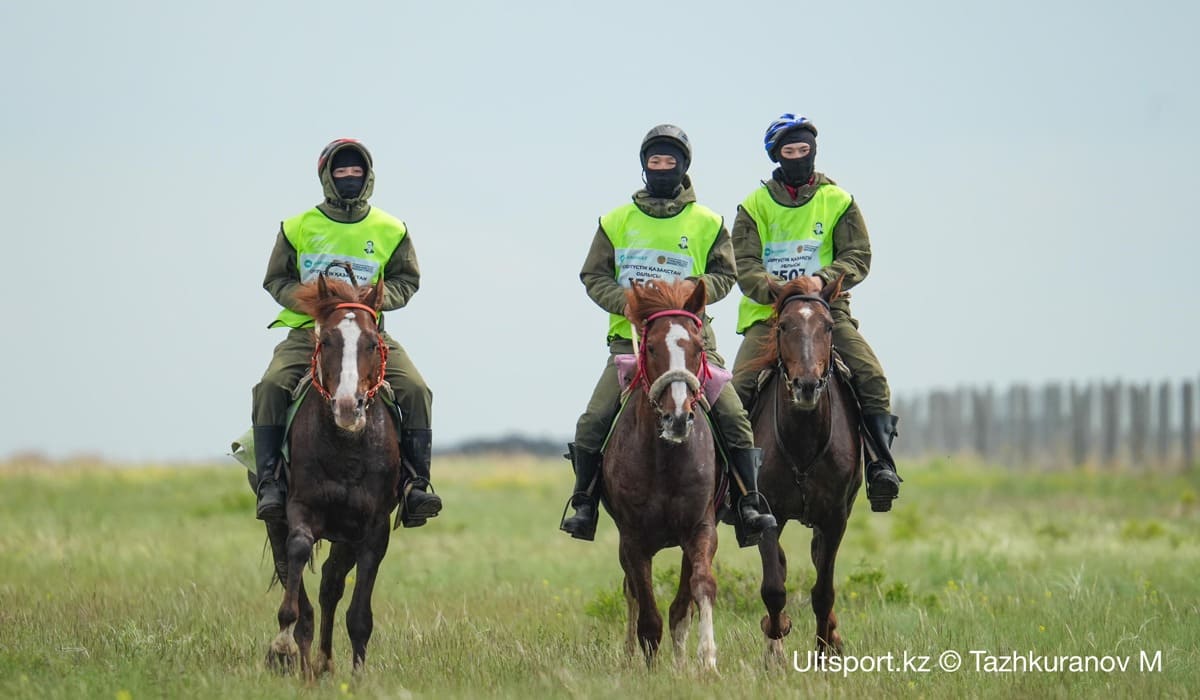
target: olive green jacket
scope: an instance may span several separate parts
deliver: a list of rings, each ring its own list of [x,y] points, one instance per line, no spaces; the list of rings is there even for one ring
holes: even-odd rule
[[[405,235],[383,269],[385,292],[382,310],[388,311],[404,307],[419,288],[420,271],[411,235]],[[263,284],[264,289],[282,306],[294,310],[292,294],[301,286],[297,260],[297,252],[285,235],[281,224],[274,248],[271,254]],[[344,223],[353,223],[364,218],[369,210],[368,205],[355,209],[351,214],[356,218],[350,218],[341,210],[322,203],[316,207],[332,220]]]
[[[616,277],[615,249],[603,226],[598,226],[586,259],[579,275],[589,296],[596,304],[609,313],[623,314],[626,303],[625,288],[620,285]],[[728,231],[723,224],[703,265],[704,274],[691,280],[703,279],[706,289],[707,303],[711,304],[724,298],[732,288],[737,278],[732,241]],[[668,218],[679,213],[686,205],[697,201],[690,177],[685,175],[681,192],[672,199],[652,198],[644,188],[633,195],[633,202],[647,215],[658,218]],[[716,351],[716,342],[709,318],[706,317],[704,332],[705,348]]]
[[[870,243],[865,222],[855,200],[849,206],[833,230],[833,262],[814,273],[827,283],[845,273],[842,290],[848,290],[866,278],[869,272],[871,259]],[[768,274],[763,262],[761,237],[753,217],[739,205],[732,233],[739,287],[745,295],[754,301],[763,304],[773,304],[768,285]],[[792,198],[785,185],[773,178],[764,183],[775,202],[787,207],[798,207],[807,203],[821,184],[837,184],[825,175],[817,172],[811,183],[798,189],[796,199]],[[843,298],[838,305],[848,309],[848,305]]]

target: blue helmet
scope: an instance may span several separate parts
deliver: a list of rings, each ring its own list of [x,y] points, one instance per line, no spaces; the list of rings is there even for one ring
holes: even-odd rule
[[[817,136],[817,130],[815,126],[806,116],[789,113],[784,113],[769,125],[764,136],[764,147],[771,161],[778,162],[777,150],[780,140],[784,134],[798,128],[803,128],[811,131],[813,135]]]

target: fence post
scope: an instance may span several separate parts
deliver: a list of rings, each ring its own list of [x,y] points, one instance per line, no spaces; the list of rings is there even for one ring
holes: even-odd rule
[[[1063,431],[1062,408],[1062,386],[1057,383],[1047,385],[1043,390],[1042,411],[1042,437],[1041,442],[1042,448],[1045,452],[1045,463],[1056,466],[1060,464]]]
[[[1130,457],[1132,465],[1140,470],[1146,468],[1149,426],[1149,402],[1150,390],[1149,386],[1131,385],[1129,389],[1130,409]]]
[[[1194,408],[1193,385],[1189,380],[1183,383],[1181,400],[1182,406],[1181,429],[1183,453],[1183,470],[1187,472],[1193,469],[1195,463],[1194,448]]]
[[[1120,382],[1112,384],[1102,383],[1100,387],[1101,397],[1101,434],[1100,438],[1101,450],[1101,463],[1108,467],[1112,467],[1116,460],[1117,447],[1120,429],[1119,416],[1119,404]]]
[[[1169,463],[1170,457],[1171,410],[1170,391],[1170,385],[1167,381],[1159,385],[1157,418],[1158,422],[1157,438],[1157,458],[1159,467],[1164,467]]]
[[[1072,460],[1075,465],[1083,465],[1086,461],[1089,450],[1092,387],[1088,386],[1080,388],[1072,384],[1071,390],[1072,446]]]

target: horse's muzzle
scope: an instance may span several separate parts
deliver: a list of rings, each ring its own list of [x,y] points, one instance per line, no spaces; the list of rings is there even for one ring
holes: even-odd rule
[[[365,395],[358,394],[352,397],[348,396],[336,397],[333,401],[332,406],[335,422],[339,428],[351,432],[360,432],[366,425],[366,402]]]
[[[792,403],[799,409],[808,410],[815,408],[826,383],[820,379],[810,378],[797,378],[792,380],[789,387],[791,394]]]
[[[679,414],[660,415],[660,437],[664,440],[674,443],[681,443],[690,438],[695,419],[694,411],[687,411]]]

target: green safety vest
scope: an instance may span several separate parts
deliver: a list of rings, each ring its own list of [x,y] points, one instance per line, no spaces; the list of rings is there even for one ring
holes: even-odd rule
[[[693,202],[686,205],[680,213],[668,218],[651,217],[633,203],[619,207],[601,218],[601,226],[612,243],[615,254],[615,279],[625,288],[653,279],[675,280],[704,274],[709,252],[722,228],[723,219],[708,208]],[[634,338],[628,319],[618,314],[610,314],[609,337]]]
[[[765,185],[757,189],[746,198],[741,206],[755,221],[762,245],[762,259],[767,272],[786,281],[802,276],[809,276],[832,263],[834,255],[833,233],[840,219],[853,201],[851,195],[836,185],[823,184],[809,201],[799,207],[789,207],[776,202]],[[739,304],[737,332],[742,333],[753,324],[770,318],[773,312],[772,306],[757,303],[744,295]]]
[[[295,250],[300,283],[314,282],[322,271],[330,278],[350,281],[343,267],[329,267],[332,262],[348,262],[354,271],[357,284],[363,286],[374,284],[379,280],[387,263],[407,233],[403,222],[373,206],[364,219],[354,223],[341,223],[332,220],[315,207],[283,222],[283,233]],[[313,325],[313,318],[285,307],[271,325],[298,328]]]

